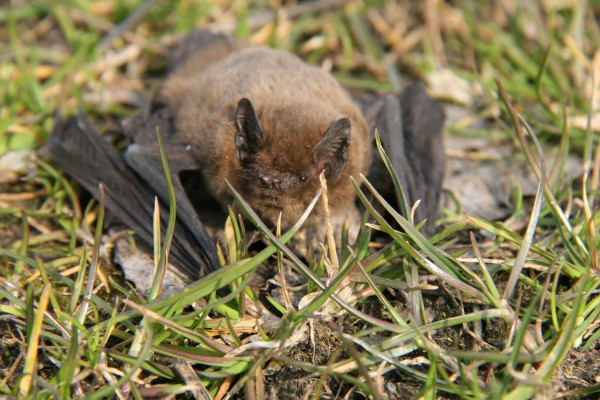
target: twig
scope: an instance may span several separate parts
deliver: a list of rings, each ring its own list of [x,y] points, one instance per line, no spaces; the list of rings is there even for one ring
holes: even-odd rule
[[[130,30],[141,21],[141,20],[150,10],[157,2],[157,0],[147,0],[140,6],[120,24],[112,29],[100,42],[97,49],[102,50],[109,46],[114,40],[122,36],[126,32]]]
[[[281,13],[291,19],[298,17],[304,14],[324,11],[330,9],[343,6],[350,0],[314,0],[296,4],[287,5],[279,8],[277,11],[269,10],[253,13],[248,17],[247,26],[251,29],[259,28],[275,20],[278,13]],[[237,21],[228,23],[219,22],[209,25],[210,28],[222,32],[231,33],[235,31],[239,24]]]

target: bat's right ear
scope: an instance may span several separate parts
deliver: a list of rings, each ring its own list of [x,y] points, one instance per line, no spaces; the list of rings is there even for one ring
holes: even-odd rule
[[[264,138],[264,133],[261,125],[252,103],[246,98],[242,98],[238,103],[236,115],[236,120],[237,130],[235,140],[238,158],[243,163],[252,162],[255,154],[259,151],[263,144]]]
[[[313,154],[314,161],[323,166],[327,179],[337,179],[344,169],[347,163],[351,131],[351,121],[347,118],[341,118],[332,124],[324,136],[315,147]]]

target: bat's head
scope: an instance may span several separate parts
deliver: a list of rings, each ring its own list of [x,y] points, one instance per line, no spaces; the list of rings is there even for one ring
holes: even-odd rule
[[[351,124],[348,118],[333,119],[325,124],[316,122],[314,117],[293,117],[289,115],[278,115],[277,111],[270,113],[262,123],[251,102],[246,98],[242,98],[238,104],[236,114],[236,129],[235,141],[237,157],[243,170],[244,193],[250,194],[250,200],[258,200],[269,203],[275,208],[282,210],[298,203],[306,204],[315,194],[320,186],[319,176],[324,170],[328,183],[333,184],[339,180],[347,166],[351,133]]]

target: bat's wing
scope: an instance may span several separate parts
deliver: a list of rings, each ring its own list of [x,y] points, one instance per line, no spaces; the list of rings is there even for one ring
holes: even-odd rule
[[[82,115],[66,120],[58,120],[46,146],[50,155],[64,170],[75,178],[85,188],[97,198],[99,182],[103,184],[107,209],[126,225],[134,230],[143,243],[151,248],[153,241],[152,225],[155,195],[160,198],[162,224],[164,228],[168,215],[168,201],[163,169],[155,168],[156,152],[150,152],[142,146],[133,150],[129,158],[136,160],[144,156],[144,149],[151,157],[150,167],[141,169],[143,178],[128,166],[123,156],[110,144],[103,140]],[[189,279],[196,279],[202,274],[215,270],[219,265],[215,247],[191,206],[175,174],[180,168],[174,162],[173,179],[178,210],[174,238],[169,258]],[[154,173],[153,177],[143,174],[147,171]],[[168,148],[167,153],[178,151]],[[169,157],[175,156],[171,153]]]
[[[405,89],[401,95],[401,101],[406,158],[411,166],[415,182],[413,199],[421,199],[423,203],[417,210],[416,217],[417,221],[427,217],[426,231],[430,232],[434,230],[441,195],[446,163],[446,156],[442,132],[445,119],[445,115],[441,104],[429,97],[421,84],[413,84]]]
[[[184,95],[189,92],[190,83],[210,65],[226,57],[232,53],[249,45],[229,35],[200,29],[193,31],[182,39],[171,51],[170,58],[169,75],[156,94],[152,101],[152,113],[159,107],[166,107],[175,112],[180,109]]]
[[[211,271],[219,266],[214,243],[213,245],[206,230],[191,202],[181,182],[179,175],[181,171],[197,170],[201,168],[189,153],[186,147],[166,144],[165,149],[169,163],[172,183],[176,196],[178,223],[181,229],[175,232],[175,239],[179,244],[185,254],[194,254],[200,251],[200,254],[210,258],[204,258],[205,263],[212,266]],[[156,193],[167,194],[168,190],[158,144],[132,144],[127,149],[125,156],[127,164],[153,188]],[[176,235],[184,235],[183,240],[179,241],[181,237]],[[205,250],[206,246],[210,248],[210,252]]]
[[[400,96],[389,94],[362,102],[361,107],[369,125],[378,131],[383,145],[401,184],[404,189],[407,202],[410,207],[418,200],[422,201],[415,212],[415,222],[428,219],[423,231],[430,234],[434,231],[442,188],[446,159],[443,142],[442,131],[444,120],[444,113],[440,104],[428,96],[421,84],[412,84]],[[379,155],[378,150],[374,149],[373,165],[369,174],[370,182],[375,183],[378,191],[387,196],[396,195],[393,191],[393,185]],[[398,206],[400,199],[395,197]]]
[[[170,70],[172,75],[174,73],[186,76],[192,76],[206,66],[225,57],[235,51],[248,46],[248,44],[230,35],[223,33],[215,32],[205,29],[197,29],[186,35],[172,50],[170,54]]]

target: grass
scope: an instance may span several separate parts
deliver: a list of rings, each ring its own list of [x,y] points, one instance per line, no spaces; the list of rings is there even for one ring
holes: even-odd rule
[[[297,14],[293,7],[269,20],[265,11],[278,8],[274,2],[156,2],[136,24],[111,40],[111,34],[144,3],[138,0],[97,2],[17,2],[0,10],[0,284],[0,394],[24,398],[191,396],[198,398],[294,396],[363,398],[468,398],[595,397],[600,390],[598,370],[600,306],[598,185],[600,164],[597,80],[600,32],[595,21],[600,11],[596,2],[468,2],[355,1],[330,11]],[[406,214],[400,215],[362,178],[354,182],[357,195],[368,212],[357,243],[317,259],[302,259],[287,247],[299,226],[281,234],[272,234],[240,197],[246,221],[233,216],[222,254],[223,268],[190,285],[187,291],[162,299],[158,289],[162,274],[156,273],[153,294],[144,299],[124,281],[110,259],[111,237],[105,234],[103,201],[85,201],[75,183],[37,155],[52,128],[56,108],[68,115],[81,108],[107,135],[115,131],[120,117],[133,113],[159,82],[165,67],[163,46],[194,27],[214,23],[252,41],[293,51],[312,63],[331,65],[334,73],[353,93],[400,89],[407,79],[424,79],[435,96],[469,111],[448,126],[448,133],[470,137],[491,135],[512,143],[540,180],[536,194],[528,198],[515,189],[513,214],[504,221],[489,221],[445,206],[436,236],[425,238]],[[266,297],[279,316],[266,312],[251,282],[256,271],[266,265],[279,273],[283,300],[269,292]],[[288,267],[306,279],[308,293],[301,309],[294,308]],[[566,180],[564,170],[568,155],[579,155],[585,174],[573,183]],[[250,252],[249,223],[263,233],[270,243],[259,252]],[[163,268],[171,237],[156,237],[155,260]],[[559,153],[561,162],[545,166],[544,149]],[[217,295],[217,288],[229,288],[227,295]]]

